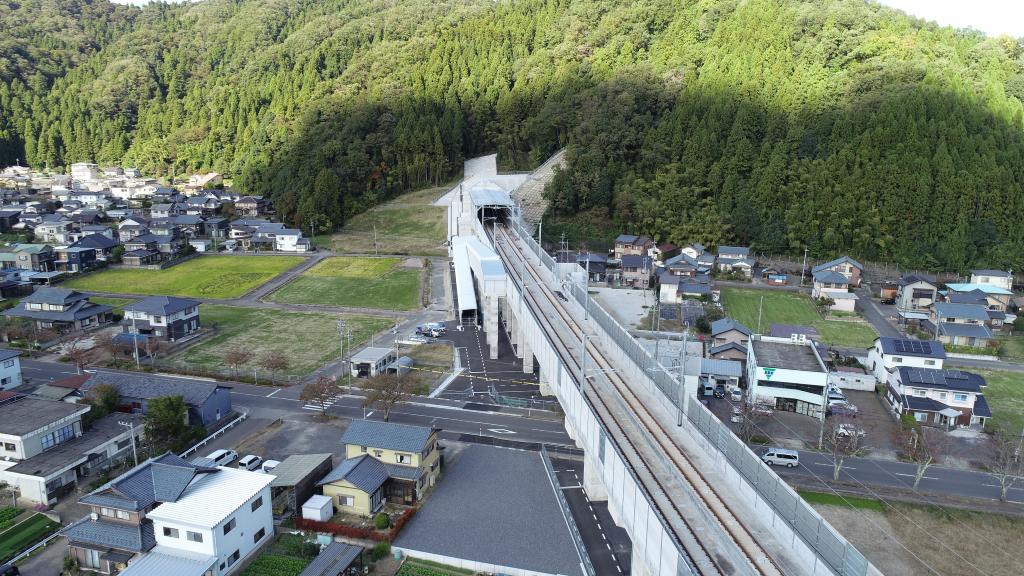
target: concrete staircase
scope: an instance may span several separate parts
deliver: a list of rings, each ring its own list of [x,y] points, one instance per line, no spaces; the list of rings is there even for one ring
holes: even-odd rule
[[[548,203],[543,194],[545,185],[553,178],[555,166],[564,166],[564,159],[565,149],[563,148],[554,154],[532,173],[526,181],[512,192],[513,199],[522,206],[523,218],[531,232],[535,230],[537,225],[547,208]]]

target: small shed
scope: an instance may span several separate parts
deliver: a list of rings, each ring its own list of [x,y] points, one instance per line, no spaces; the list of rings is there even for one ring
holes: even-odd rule
[[[374,347],[367,347],[362,350],[353,356],[350,361],[351,371],[352,376],[357,377],[367,377],[374,376],[383,372],[389,365],[395,361],[395,353],[392,348]]]
[[[301,512],[302,518],[322,522],[327,522],[333,515],[333,506],[331,497],[322,495],[312,495],[302,506]]]
[[[290,456],[277,465],[271,473],[276,477],[271,484],[271,489],[275,513],[282,513],[286,510],[293,510],[296,514],[300,512],[300,503],[307,501],[315,493],[317,482],[332,470],[332,456],[329,452],[321,454],[299,454]]]
[[[414,365],[414,360],[410,357],[406,356],[402,356],[388,366],[386,372],[390,374],[404,375],[410,372]]]
[[[345,573],[351,567],[357,567],[356,573],[362,573],[362,548],[340,542],[333,542],[322,549],[318,556],[303,570],[299,576],[339,576]]]

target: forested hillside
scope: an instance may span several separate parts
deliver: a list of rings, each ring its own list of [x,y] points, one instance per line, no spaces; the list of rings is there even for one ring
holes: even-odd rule
[[[466,156],[495,151],[506,168],[527,169],[566,145],[568,165],[549,188],[554,218],[566,224],[604,222],[604,230],[627,229],[673,242],[748,243],[760,251],[852,255],[920,267],[960,269],[977,264],[1020,267],[1024,262],[1024,63],[1020,41],[941,29],[861,1],[731,0],[674,1],[464,0],[218,0],[130,9],[98,1],[27,0],[0,6],[0,94],[0,162],[26,157],[33,166],[60,166],[83,160],[130,163],[163,175],[201,169],[221,170],[248,192],[271,195],[283,216],[300,226],[319,213],[340,226],[348,217],[403,190],[452,178]],[[80,18],[57,17],[76,10]]]

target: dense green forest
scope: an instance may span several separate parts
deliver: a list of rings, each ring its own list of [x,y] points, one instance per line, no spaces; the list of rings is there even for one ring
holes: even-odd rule
[[[63,166],[80,160],[129,163],[163,176],[210,168],[225,173],[247,192],[270,195],[285,218],[299,226],[320,213],[339,226],[353,214],[409,188],[442,182],[458,174],[463,158],[495,150],[505,168],[528,169],[565,145],[568,164],[549,187],[554,222],[601,222],[604,229],[647,233],[667,242],[748,243],[761,252],[802,252],[805,246],[817,257],[847,252],[858,257],[926,268],[961,270],[971,265],[1024,266],[1024,47],[1019,40],[944,29],[860,0],[690,0],[535,0],[216,0],[128,9],[97,0],[0,0],[0,164],[24,158],[33,166]]]

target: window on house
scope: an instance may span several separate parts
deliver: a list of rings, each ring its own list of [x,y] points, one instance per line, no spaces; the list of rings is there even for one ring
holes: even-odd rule
[[[339,501],[339,506],[343,506],[350,507],[354,506],[355,502],[354,501],[354,496],[346,495],[340,495],[338,499]]]
[[[15,360],[11,359],[13,360],[8,360],[3,362],[3,367],[6,368],[10,368],[14,366],[15,364]]]
[[[947,395],[947,393],[945,392],[940,392],[939,394],[938,392],[938,397],[941,401],[942,400],[946,399]]]
[[[922,422],[926,421],[927,419],[927,415],[926,413],[916,412],[915,414],[914,412],[914,417],[915,421]]]
[[[260,496],[254,501],[253,502],[251,506],[251,511],[255,511],[261,507],[263,503],[262,496]]]
[[[16,451],[16,447],[15,444],[11,443],[6,443],[6,441],[3,445],[4,449],[8,451],[12,451],[12,452]]]
[[[260,528],[260,530],[255,533],[253,539],[254,543],[258,543],[265,535],[265,533],[266,533],[264,528]]]
[[[113,515],[113,510],[110,508],[103,507],[99,509],[102,516],[108,517],[112,517]]]
[[[954,395],[954,400],[964,402],[962,401],[967,401],[967,394],[959,393],[955,394]]]
[[[365,446],[360,446],[362,454],[367,452],[367,447]]]
[[[187,534],[187,540],[192,542],[203,543],[203,535],[200,533],[191,531],[187,531],[186,536]]]
[[[922,389],[916,389],[915,388],[914,393],[916,396],[923,397],[927,395],[927,391]]]
[[[130,514],[126,511],[122,510],[116,510],[115,513],[116,518],[124,520],[128,520],[130,518]]]
[[[381,450],[374,450],[374,456],[378,458],[382,457],[383,451]]]
[[[935,365],[935,361],[933,360],[925,360],[924,363],[927,366],[933,366]]]
[[[83,553],[80,558],[81,559],[82,567],[89,568],[100,568],[100,551],[89,549],[81,549]]]
[[[166,537],[175,538],[179,538],[179,530],[175,528],[168,527],[164,526],[163,529],[163,535]]]
[[[400,464],[407,464],[411,463],[411,456],[406,454],[396,454],[396,462]]]
[[[897,357],[893,356],[892,359],[893,363],[901,363],[903,359],[901,358],[903,357]]]
[[[229,567],[239,560],[240,556],[239,550],[235,550],[227,559],[227,564]]]
[[[233,518],[225,524],[223,528],[223,532],[225,535],[231,532],[235,526],[237,521]]]

